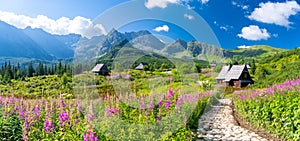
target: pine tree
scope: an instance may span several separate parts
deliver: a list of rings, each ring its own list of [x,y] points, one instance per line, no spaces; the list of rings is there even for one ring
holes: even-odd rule
[[[31,77],[34,75],[35,71],[32,64],[32,61],[31,61],[28,66],[28,75],[26,76]]]

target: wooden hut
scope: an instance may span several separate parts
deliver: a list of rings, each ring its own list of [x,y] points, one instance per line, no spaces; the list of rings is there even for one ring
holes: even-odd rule
[[[107,76],[109,75],[110,71],[106,66],[107,65],[101,64],[97,64],[92,70],[93,73],[96,73],[100,75]]]
[[[143,70],[145,65],[147,64],[145,63],[140,63],[136,68],[135,66],[135,70]]]
[[[238,88],[245,87],[249,85],[250,84],[254,84],[254,82],[251,77],[246,64],[242,65],[235,65],[223,66],[223,67],[217,78],[216,78],[219,84],[222,83],[227,85],[228,86],[234,86]]]

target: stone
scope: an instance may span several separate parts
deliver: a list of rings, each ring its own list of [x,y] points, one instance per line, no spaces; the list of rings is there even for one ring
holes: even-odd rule
[[[212,108],[201,116],[199,120],[198,139],[203,140],[220,140],[225,141],[223,140],[234,141],[248,141],[253,140],[257,141],[258,140],[266,140],[255,133],[241,127],[235,125],[235,120],[232,114],[232,110],[230,106],[228,106],[233,101],[230,99],[219,99],[220,103],[216,105],[212,106]]]

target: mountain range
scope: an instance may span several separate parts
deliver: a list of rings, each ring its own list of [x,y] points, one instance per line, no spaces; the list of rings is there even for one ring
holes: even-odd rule
[[[79,41],[81,37],[80,35],[71,34],[69,35],[53,35],[46,32],[41,29],[33,29],[31,28],[19,29],[4,22],[0,21],[0,27],[1,31],[0,36],[0,57],[16,57],[31,58],[45,60],[49,60],[67,58],[72,58],[74,54],[74,48],[72,45]]]
[[[217,46],[207,44],[197,41],[193,41],[187,42],[178,38],[174,43],[165,43],[163,42],[146,30],[135,32],[128,32],[122,33],[114,29],[110,31],[107,35],[96,36],[89,39],[76,34],[62,35],[53,35],[44,31],[41,29],[33,29],[29,27],[23,29],[19,29],[4,22],[0,21],[0,57],[32,58],[42,60],[53,60],[77,57],[82,58],[97,58],[108,53],[117,45],[125,40],[127,40],[134,47],[141,50],[165,55],[177,58],[188,57],[193,57],[194,59],[207,60],[211,60],[221,58],[230,58],[236,55],[243,55],[249,57],[253,57],[257,55],[272,53],[280,51],[282,49],[275,49],[271,47],[252,47],[248,49],[239,49],[228,51]]]

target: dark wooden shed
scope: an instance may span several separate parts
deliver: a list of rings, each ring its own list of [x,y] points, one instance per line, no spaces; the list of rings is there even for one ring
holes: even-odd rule
[[[221,84],[222,83],[227,85],[228,86],[234,86],[238,88],[245,87],[249,85],[250,84],[254,84],[254,82],[251,77],[246,64],[242,65],[235,65],[223,66],[223,67],[217,78],[216,78],[219,84]]]
[[[93,73],[96,73],[100,75],[107,76],[108,76],[111,71],[105,66],[107,65],[101,64],[97,64],[92,70]]]

